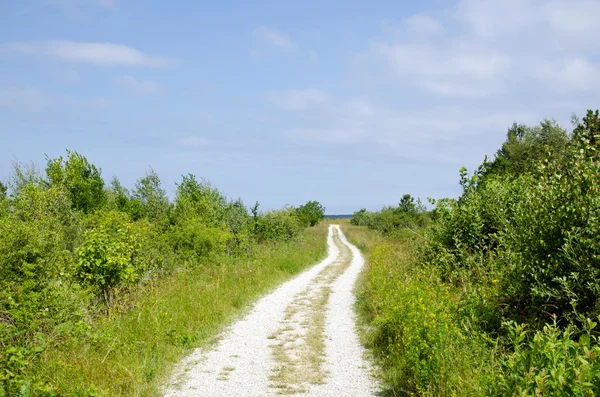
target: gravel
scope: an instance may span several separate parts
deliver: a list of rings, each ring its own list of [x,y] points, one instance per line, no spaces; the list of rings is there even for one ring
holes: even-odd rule
[[[364,357],[365,352],[358,339],[353,308],[355,300],[353,289],[364,262],[359,250],[348,242],[336,224],[329,227],[328,241],[329,251],[326,259],[293,279],[279,286],[276,290],[258,301],[247,316],[234,324],[225,333],[213,349],[198,349],[180,363],[170,383],[164,392],[164,396],[265,396],[287,394],[284,389],[274,387],[273,377],[278,364],[273,356],[274,336],[285,322],[286,309],[293,303],[295,298],[310,289],[318,275],[326,268],[334,264],[339,254],[339,249],[334,243],[332,235],[336,229],[342,242],[348,246],[352,253],[352,261],[343,274],[331,282],[329,300],[325,307],[326,315],[324,334],[325,346],[323,368],[326,375],[323,383],[303,385],[302,391],[294,394],[305,396],[374,396],[380,390],[378,384],[371,376],[372,367]]]

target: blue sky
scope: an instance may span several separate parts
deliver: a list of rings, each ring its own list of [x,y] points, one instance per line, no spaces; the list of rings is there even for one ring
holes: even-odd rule
[[[151,167],[157,171],[171,196],[180,175],[188,172],[207,179],[231,198],[241,197],[248,205],[258,200],[264,210],[317,199],[332,213],[349,213],[362,207],[374,210],[385,204],[395,204],[405,192],[424,198],[457,196],[459,167],[473,168],[499,147],[513,121],[530,124],[552,117],[568,128],[572,112],[582,115],[587,108],[598,107],[600,92],[599,2],[595,0],[539,0],[383,1],[223,2],[124,0],[3,0],[0,7],[0,180],[9,179],[13,161],[34,162],[43,169],[45,156],[57,157],[67,149],[77,150],[101,168],[107,181],[115,174],[129,188]]]

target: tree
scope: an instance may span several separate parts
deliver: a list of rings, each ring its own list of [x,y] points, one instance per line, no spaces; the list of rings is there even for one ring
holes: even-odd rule
[[[163,219],[167,212],[169,206],[169,202],[165,190],[162,188],[160,179],[157,173],[151,168],[144,177],[140,178],[136,183],[131,199],[130,207],[133,214],[134,219],[140,217],[144,217],[153,222]]]
[[[492,162],[484,162],[484,168],[482,174],[484,178],[493,175],[516,177],[526,173],[538,173],[538,166],[542,160],[554,159],[564,163],[568,154],[568,146],[570,139],[567,131],[554,120],[545,119],[537,126],[532,127],[515,123],[508,129],[507,137]]]
[[[576,125],[573,131],[573,136],[578,140],[583,140],[588,141],[590,146],[597,147],[599,143],[600,137],[600,114],[599,110],[594,111],[588,110],[586,115],[580,123],[579,120],[575,120],[574,124]]]
[[[324,218],[325,212],[325,208],[319,202],[315,201],[310,201],[305,204],[297,208],[296,212],[301,222],[307,225],[314,226],[320,222]]]
[[[400,201],[398,207],[398,212],[413,214],[417,212],[417,206],[413,197],[409,194],[404,194]]]
[[[6,185],[4,185],[0,180],[0,199],[2,199],[6,197],[7,195],[7,190],[8,190]]]
[[[46,171],[49,186],[61,186],[65,188],[69,194],[73,207],[86,213],[89,213],[105,204],[106,194],[104,187],[104,181],[101,176],[101,170],[91,163],[81,154],[67,150],[67,159],[65,160],[62,156],[56,159],[47,159],[47,166]]]
[[[207,225],[215,227],[223,225],[228,205],[226,197],[217,189],[212,187],[208,181],[202,179],[199,183],[194,174],[182,175],[182,182],[177,185],[177,193],[175,203],[175,213],[176,221],[182,221],[191,218],[197,218]]]

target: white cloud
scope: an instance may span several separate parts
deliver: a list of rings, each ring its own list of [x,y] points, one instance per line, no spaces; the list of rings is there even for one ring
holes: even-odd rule
[[[133,77],[125,75],[127,76],[122,76],[116,80],[117,83],[129,89],[133,92],[137,94],[144,95],[154,95],[162,93],[162,87],[158,83],[151,81],[139,81]]]
[[[0,87],[0,109],[6,109],[18,112],[33,113],[38,113],[47,109],[51,103],[49,99],[38,89],[30,87]]]
[[[353,114],[366,117],[370,117],[374,115],[375,111],[369,102],[359,99],[352,99],[347,101],[346,101],[345,105],[349,112]]]
[[[553,89],[561,93],[598,91],[600,88],[600,65],[596,65],[583,58],[570,58],[558,61],[548,62],[536,71],[536,76],[543,84],[547,84]]]
[[[121,44],[103,43],[75,42],[71,41],[50,41],[46,42],[14,42],[9,44],[5,47],[8,51],[26,55],[46,56],[62,61],[87,63],[104,66],[138,66],[154,68],[161,68],[168,67],[171,62],[165,58],[146,54],[138,50]]]
[[[261,25],[254,28],[253,33],[254,37],[267,44],[277,48],[281,50],[288,51],[292,51],[296,48],[296,44],[284,33],[274,28],[270,28],[263,25]]]
[[[444,25],[438,20],[432,17],[425,14],[416,14],[408,18],[403,21],[404,25],[409,33],[426,36],[443,34],[444,30]]]
[[[196,148],[208,145],[209,143],[210,142],[206,139],[194,135],[179,139],[175,142],[178,146],[182,146],[187,147]]]
[[[325,92],[317,89],[306,89],[302,90],[276,91],[267,92],[267,98],[275,105],[283,109],[290,110],[302,110],[314,105],[321,105],[325,103],[328,97]]]
[[[370,43],[369,47],[354,57],[357,80],[380,84],[391,82],[419,88],[434,96],[461,99],[487,99],[509,94],[515,89],[560,92],[590,92],[597,88],[600,49],[597,45],[600,29],[595,16],[600,14],[600,2],[595,0],[460,0],[450,10],[435,13],[445,18],[439,19],[425,13],[416,14],[404,20],[396,31],[387,26],[388,37]]]
[[[510,58],[505,54],[477,46],[472,46],[465,43],[415,43],[399,44],[377,43],[372,44],[369,53],[385,61],[389,66],[396,77],[421,87],[431,92],[446,96],[473,97],[479,97],[487,95],[498,90],[495,80],[510,67]]]

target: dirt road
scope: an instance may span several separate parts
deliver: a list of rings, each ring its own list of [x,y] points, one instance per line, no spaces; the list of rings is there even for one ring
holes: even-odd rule
[[[359,342],[355,326],[353,287],[364,263],[359,250],[348,242],[338,226],[331,225],[328,234],[329,253],[326,259],[290,281],[283,284],[270,294],[259,300],[247,316],[230,327],[213,349],[196,351],[181,363],[165,393],[166,396],[261,396],[295,394],[305,396],[374,396],[378,389],[377,382],[370,376],[371,366],[364,358],[364,350]]]

